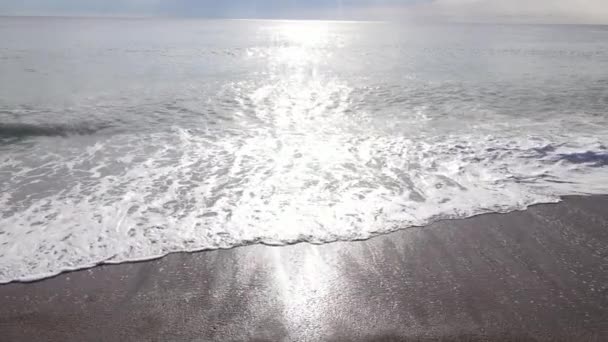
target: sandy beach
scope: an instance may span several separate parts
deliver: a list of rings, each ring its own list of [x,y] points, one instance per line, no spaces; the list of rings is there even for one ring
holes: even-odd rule
[[[364,241],[318,245],[302,244],[278,247],[260,245],[190,254],[174,254],[155,261],[97,267],[27,284],[16,283],[0,286],[0,329],[3,341],[404,341],[430,340],[451,341],[608,341],[608,196],[566,197],[562,203],[533,206],[525,211],[506,214],[489,214],[461,220],[442,221],[423,228],[412,228]]]

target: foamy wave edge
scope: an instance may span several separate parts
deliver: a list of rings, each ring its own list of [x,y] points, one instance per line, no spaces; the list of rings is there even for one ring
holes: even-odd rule
[[[340,242],[350,242],[365,241],[379,236],[397,232],[403,230],[415,228],[421,228],[442,221],[467,219],[481,215],[492,214],[504,214],[526,210],[532,206],[547,204],[556,204],[562,202],[566,197],[581,196],[596,196],[599,194],[589,193],[587,194],[561,195],[556,197],[552,200],[548,198],[541,200],[513,206],[514,207],[501,206],[501,208],[474,210],[469,214],[459,217],[441,217],[431,218],[418,224],[413,224],[401,227],[392,227],[382,231],[373,232],[364,238],[346,239],[348,238],[339,238],[329,241],[301,240],[277,242],[279,241],[265,239],[258,241],[245,241],[240,244],[229,246],[211,246],[188,249],[183,249],[172,251],[166,253],[139,258],[129,258],[114,260],[111,258],[94,263],[68,268],[64,268],[56,272],[43,273],[14,279],[0,279],[0,285],[15,283],[29,283],[36,282],[55,277],[67,273],[88,270],[100,266],[117,265],[131,263],[136,263],[157,260],[172,254],[187,253],[195,253],[208,251],[225,250],[257,245],[262,245],[274,247],[288,246],[303,243],[307,243],[315,245],[321,245]]]

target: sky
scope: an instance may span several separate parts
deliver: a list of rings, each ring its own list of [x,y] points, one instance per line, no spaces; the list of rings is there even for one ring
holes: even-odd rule
[[[178,16],[217,18],[256,18],[301,19],[407,20],[437,20],[483,22],[577,23],[600,24],[608,24],[608,0],[0,0],[0,15],[37,15],[148,16]]]

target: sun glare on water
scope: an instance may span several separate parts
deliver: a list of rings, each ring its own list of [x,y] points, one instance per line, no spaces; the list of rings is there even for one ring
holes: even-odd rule
[[[273,35],[276,42],[281,47],[274,59],[280,63],[286,63],[290,65],[300,65],[310,63],[318,63],[328,52],[327,48],[330,43],[329,24],[322,22],[285,22],[273,28]]]

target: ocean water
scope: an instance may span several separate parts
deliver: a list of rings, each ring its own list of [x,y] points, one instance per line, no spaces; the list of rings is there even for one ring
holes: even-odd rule
[[[608,26],[419,25],[345,22],[227,21],[144,19],[0,18],[0,282],[35,279],[98,264],[147,259],[178,251],[193,251],[262,243],[279,245],[300,242],[324,243],[340,240],[356,240],[441,219],[522,209],[532,204],[558,201],[560,196],[608,193]]]

